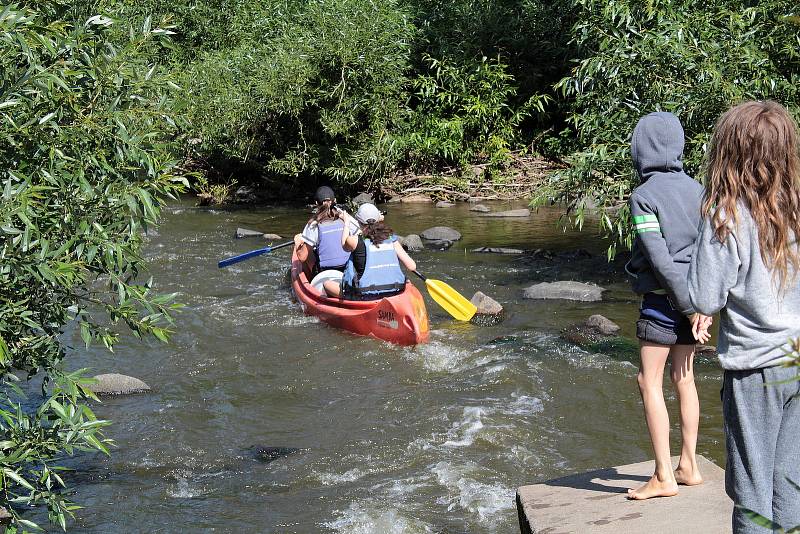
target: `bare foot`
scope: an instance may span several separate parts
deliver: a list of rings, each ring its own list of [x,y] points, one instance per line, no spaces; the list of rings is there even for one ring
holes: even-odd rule
[[[638,488],[628,490],[628,499],[635,500],[643,500],[656,497],[668,497],[677,495],[678,491],[678,486],[675,480],[671,478],[669,480],[661,481],[654,474],[647,483]]]
[[[681,485],[692,486],[703,484],[703,479],[699,471],[696,466],[693,468],[684,468],[680,466],[675,470],[674,474],[677,484]]]

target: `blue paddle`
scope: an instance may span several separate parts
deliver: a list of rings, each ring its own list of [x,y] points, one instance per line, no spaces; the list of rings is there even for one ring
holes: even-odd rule
[[[292,245],[295,241],[290,241],[285,243],[269,247],[254,250],[246,253],[222,260],[218,262],[218,267],[223,268],[270,252],[274,250]]]

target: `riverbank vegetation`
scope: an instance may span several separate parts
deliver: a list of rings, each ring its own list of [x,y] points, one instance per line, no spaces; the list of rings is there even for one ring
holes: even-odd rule
[[[534,190],[536,202],[565,202],[580,225],[588,207],[614,208],[602,221],[604,229],[623,243],[628,235],[625,201],[635,181],[628,159],[628,135],[640,115],[658,109],[678,113],[687,131],[686,163],[692,173],[698,173],[703,150],[716,117],[732,103],[745,98],[773,98],[797,110],[799,36],[794,3],[786,0],[734,1],[661,0],[644,4],[631,0],[523,0],[434,2],[427,0],[273,0],[263,1],[180,0],[173,2],[106,0],[86,3],[127,25],[139,26],[148,18],[174,26],[175,36],[167,62],[172,80],[180,86],[181,153],[186,169],[204,174],[213,183],[248,183],[274,197],[303,196],[315,183],[329,182],[347,191],[367,190],[387,194],[412,188],[440,196],[462,196],[487,184],[500,189],[527,180],[534,182],[518,189],[526,195]],[[535,157],[557,163],[536,174],[513,171]]]
[[[77,451],[107,451],[112,442],[102,433],[108,423],[95,417],[86,400],[93,398],[90,381],[79,371],[67,372],[60,363],[73,349],[73,333],[87,346],[97,342],[111,349],[125,326],[133,334],[167,340],[171,313],[175,308],[170,296],[154,295],[141,255],[142,231],[157,220],[161,201],[183,188],[184,180],[171,174],[172,140],[177,128],[171,110],[175,86],[153,61],[162,47],[165,30],[148,24],[131,30],[125,38],[112,34],[112,20],[96,14],[71,23],[69,5],[33,2],[0,9],[0,166],[3,170],[0,222],[3,237],[0,267],[0,470],[0,503],[13,517],[10,533],[36,528],[26,511],[44,505],[51,522],[66,529],[66,521],[76,508],[69,499],[63,460]],[[42,385],[39,392],[21,382],[27,379]]]
[[[53,522],[63,525],[72,508],[54,461],[76,449],[106,450],[108,442],[85,400],[91,396],[81,375],[62,372],[59,364],[71,349],[67,332],[78,331],[85,342],[113,346],[122,326],[163,340],[168,334],[171,299],[153,294],[142,273],[142,230],[157,221],[159,205],[188,181],[218,202],[241,184],[262,191],[269,198],[301,197],[322,181],[347,192],[366,191],[384,194],[413,191],[460,199],[482,190],[507,199],[520,191],[536,203],[563,202],[579,226],[590,209],[599,208],[603,229],[619,243],[628,242],[626,198],[636,181],[629,162],[628,135],[639,116],[654,110],[669,110],[680,116],[687,133],[686,163],[691,173],[699,173],[704,147],[717,116],[731,104],[745,98],[778,100],[797,114],[800,37],[795,1],[656,0],[644,3],[633,0],[368,0],[87,0],[23,1],[0,7],[0,122],[3,187],[0,221],[3,234],[0,319],[0,375],[3,381],[0,504],[13,511],[19,528],[27,525],[19,514],[29,506],[46,504]],[[44,377],[43,398],[23,399],[15,383],[23,376]]]

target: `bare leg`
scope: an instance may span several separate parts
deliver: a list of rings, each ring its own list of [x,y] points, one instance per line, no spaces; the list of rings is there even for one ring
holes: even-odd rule
[[[339,282],[334,280],[328,280],[324,282],[323,286],[328,296],[333,297],[340,297],[340,290],[341,286]]]
[[[628,499],[642,500],[654,497],[674,496],[679,492],[672,468],[669,446],[669,418],[663,395],[663,375],[665,365],[670,353],[670,347],[640,340],[640,353],[641,363],[638,379],[639,386],[644,406],[646,420],[653,448],[655,459],[655,472],[649,481],[639,488],[628,490]]]
[[[699,402],[693,372],[694,346],[690,345],[677,345],[672,347],[670,354],[671,358],[671,378],[679,400],[680,409],[682,445],[680,459],[675,474],[675,478],[678,484],[691,485],[701,484],[703,480],[698,468],[696,458],[696,445],[698,436],[699,420]]]

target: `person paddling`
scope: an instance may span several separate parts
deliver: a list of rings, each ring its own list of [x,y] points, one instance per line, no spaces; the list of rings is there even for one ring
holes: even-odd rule
[[[315,195],[316,211],[306,225],[302,233],[294,236],[296,256],[306,264],[312,264],[311,272],[316,272],[324,270],[334,270],[343,271],[350,255],[349,251],[343,250],[341,239],[342,231],[346,228],[348,235],[358,233],[358,225],[354,223],[347,225],[345,219],[338,216],[345,211],[336,206],[335,192],[328,186],[322,186],[317,189]]]
[[[361,235],[351,235],[347,229],[353,219],[346,213],[341,211],[338,215],[345,225],[340,233],[341,244],[344,249],[351,252],[341,283],[333,280],[326,281],[324,287],[328,295],[353,300],[374,300],[402,292],[406,283],[406,278],[401,269],[401,265],[412,271],[416,271],[416,262],[405,252],[393,230],[383,222],[383,215],[373,204],[365,203],[360,206],[355,217],[361,229]]]

